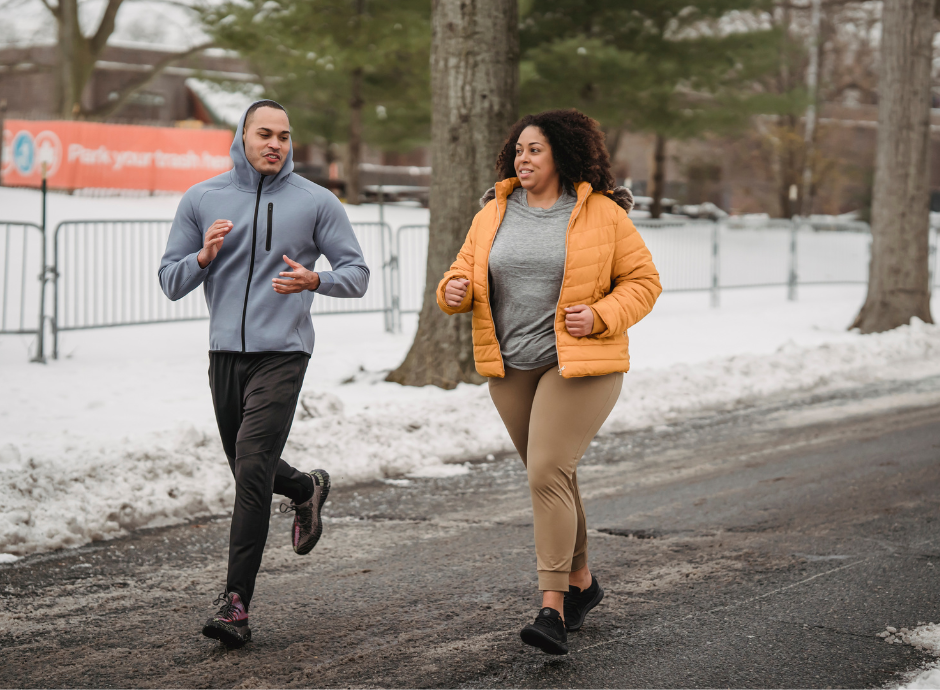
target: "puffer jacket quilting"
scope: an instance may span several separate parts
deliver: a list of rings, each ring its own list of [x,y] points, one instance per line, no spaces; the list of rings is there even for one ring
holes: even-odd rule
[[[578,199],[568,228],[565,270],[555,318],[555,332],[560,374],[567,378],[629,371],[628,330],[650,312],[662,289],[651,254],[625,211],[606,194],[594,192],[588,182],[581,182],[577,188]],[[488,267],[489,253],[505,211],[508,196],[520,183],[516,177],[496,183],[495,196],[475,217],[458,257],[438,285],[437,298],[439,307],[447,314],[472,312],[472,333],[476,370],[485,377],[503,377],[505,372],[489,302]],[[590,304],[595,316],[594,330],[590,336],[579,338],[569,335],[565,327],[565,306]],[[470,285],[463,302],[456,308],[447,307],[443,295],[446,284],[454,278],[470,279]]]

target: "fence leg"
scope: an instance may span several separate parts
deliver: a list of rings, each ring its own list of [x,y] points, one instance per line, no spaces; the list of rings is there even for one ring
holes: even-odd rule
[[[935,272],[935,266],[937,250],[938,233],[931,228],[928,228],[928,289],[929,293],[932,293],[934,284]]]
[[[797,235],[799,224],[795,218],[791,223],[789,262],[788,291],[788,301],[796,301],[797,297],[797,284],[798,280],[797,269]]]
[[[716,221],[713,225],[712,232],[712,256],[711,269],[712,275],[710,296],[711,308],[717,308],[720,306],[720,287],[719,283],[720,263],[720,232],[719,234],[720,223]]]
[[[392,276],[393,266],[396,261],[395,242],[391,228],[382,221],[381,225],[382,249],[383,262],[382,266],[383,308],[384,330],[388,333],[394,333],[394,297]],[[380,214],[382,214],[381,196],[382,192],[380,186]]]
[[[42,265],[40,277],[40,290],[38,324],[37,335],[37,347],[36,356],[30,361],[38,363],[46,363],[44,352],[45,314],[45,289],[48,276],[46,238],[46,201],[47,193],[46,164],[45,161],[42,165],[41,197],[42,211],[41,238],[42,246],[41,257]]]

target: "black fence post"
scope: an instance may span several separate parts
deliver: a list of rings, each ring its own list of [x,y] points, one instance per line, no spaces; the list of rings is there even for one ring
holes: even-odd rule
[[[42,161],[41,166],[42,175],[41,188],[42,222],[41,221],[42,262],[40,280],[39,317],[37,333],[37,349],[36,356],[30,361],[40,363],[46,363],[44,352],[45,314],[45,290],[48,274],[47,261],[46,222],[47,194],[47,164]]]

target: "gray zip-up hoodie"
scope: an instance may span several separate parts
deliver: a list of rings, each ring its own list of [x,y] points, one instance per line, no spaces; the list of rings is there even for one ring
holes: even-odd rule
[[[230,152],[235,168],[192,187],[185,193],[178,208],[159,270],[160,285],[167,296],[175,302],[203,283],[210,316],[210,351],[241,352],[303,352],[311,355],[314,345],[314,331],[310,311],[315,294],[309,291],[287,295],[274,292],[271,283],[279,272],[293,270],[283,261],[282,254],[311,270],[322,253],[329,261],[333,270],[319,272],[320,285],[315,292],[336,297],[362,297],[368,287],[369,271],[343,206],[331,192],[293,173],[292,149],[288,152],[282,170],[275,176],[261,176],[247,160],[242,139],[245,114],[242,115]],[[196,259],[208,227],[217,219],[228,219],[234,224],[216,258],[203,270]]]

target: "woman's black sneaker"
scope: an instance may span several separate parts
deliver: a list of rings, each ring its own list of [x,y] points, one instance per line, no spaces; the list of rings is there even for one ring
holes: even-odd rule
[[[577,631],[581,628],[587,613],[601,602],[605,595],[596,578],[592,574],[592,582],[589,588],[582,590],[577,587],[571,586],[564,596],[564,614],[567,631],[572,632]]]
[[[524,643],[536,647],[549,654],[560,655],[568,654],[567,635],[564,623],[559,612],[551,608],[546,607],[541,610],[533,623],[525,626],[520,633],[521,638]]]

